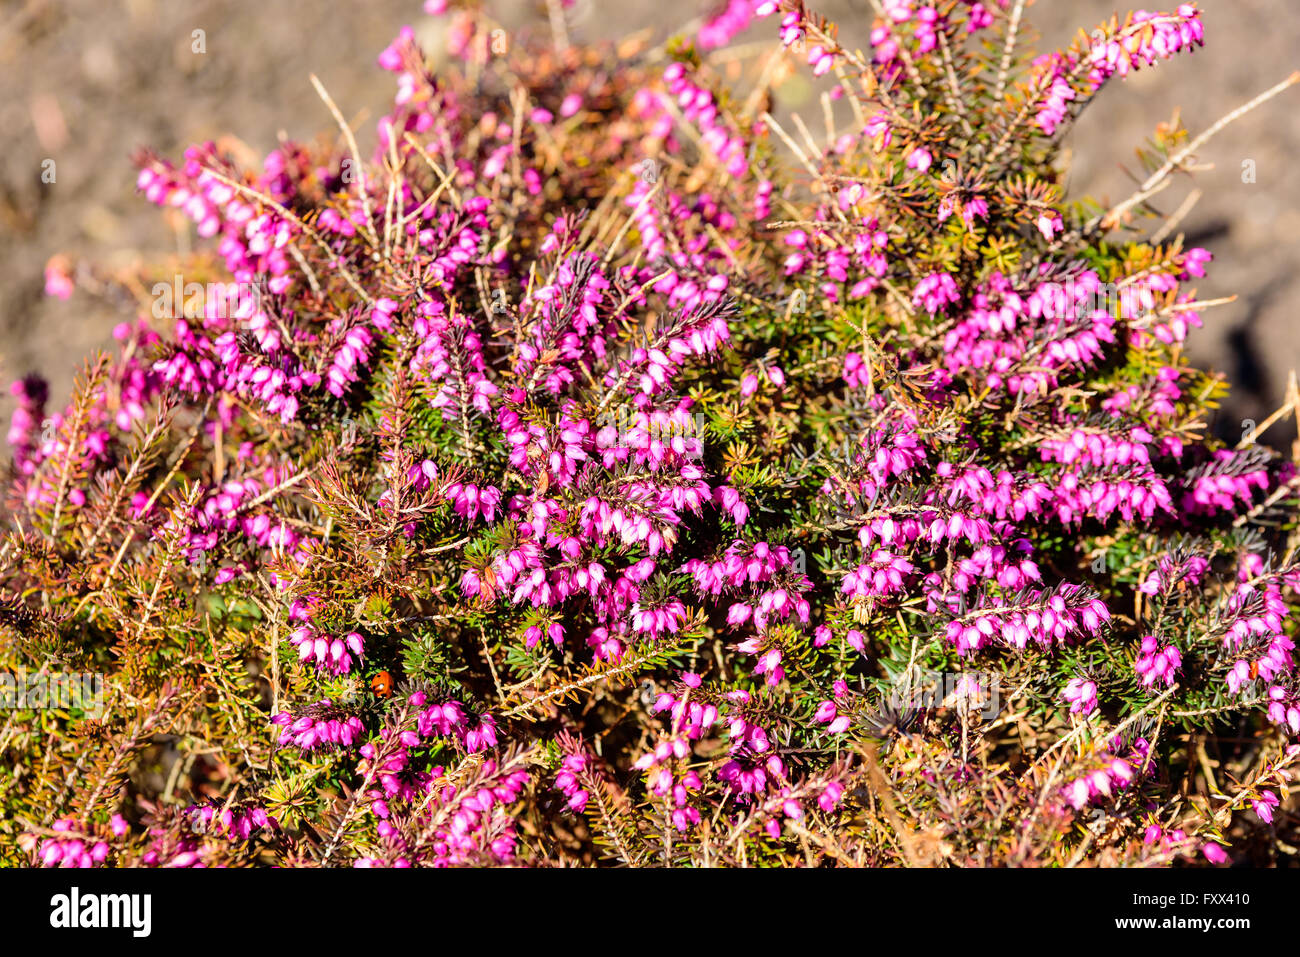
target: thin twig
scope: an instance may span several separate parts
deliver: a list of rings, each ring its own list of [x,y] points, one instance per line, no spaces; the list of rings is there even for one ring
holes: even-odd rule
[[[355,167],[356,181],[366,217],[368,230],[374,247],[378,249],[379,241],[375,226],[371,204],[368,192],[364,167],[361,160],[360,152],[353,133],[338,107],[330,96],[317,76],[313,72],[310,76],[310,80],[317,92],[332,114],[343,133],[350,150]]]
[[[998,74],[992,98],[995,102],[1001,99],[1005,91],[1010,72],[1010,67],[1018,36],[1018,31],[1026,0],[1017,0],[1011,14]]]

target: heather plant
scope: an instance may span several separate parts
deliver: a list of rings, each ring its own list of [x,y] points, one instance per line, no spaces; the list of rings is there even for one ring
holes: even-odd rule
[[[835,865],[1018,865],[1270,862],[1296,841],[1285,807],[1300,734],[1300,682],[1295,671],[1296,464],[1256,440],[1300,401],[1228,445],[1208,429],[1225,384],[1188,364],[1182,343],[1213,303],[1196,298],[1211,253],[1187,246],[1155,202],[1235,113],[1195,138],[1174,120],[1140,149],[1140,188],[1115,206],[1065,196],[1061,138],[1102,88],[1203,44],[1195,5],[1090,24],[1067,49],[1034,56],[1024,0],[879,0],[870,22],[833,25],[798,2],[734,0],[667,45],[571,46],[558,3],[547,35],[510,34],[473,4],[426,4],[447,21],[452,66],[435,73],[407,28],[378,57],[399,90],[365,157],[340,107],[313,78],[339,129],[310,144],[285,141],[259,163],[236,141],[195,145],[178,161],[141,153],[139,192],[196,230],[195,252],[123,276],[52,260],[49,292],[134,298],[116,354],[91,358],[69,405],[54,411],[39,379],[17,382],[0,576],[0,663],[10,675],[0,741],[1,860],[50,866]],[[778,86],[796,68],[816,84],[817,117],[783,113]],[[731,39],[754,24],[773,39],[743,70]],[[102,676],[102,707],[65,691],[65,675]]]

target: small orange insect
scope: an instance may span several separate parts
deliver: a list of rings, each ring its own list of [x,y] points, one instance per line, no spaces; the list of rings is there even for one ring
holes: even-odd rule
[[[373,676],[370,682],[370,687],[373,693],[382,698],[387,698],[391,696],[393,688],[393,680],[391,674],[386,670],[380,672]]]

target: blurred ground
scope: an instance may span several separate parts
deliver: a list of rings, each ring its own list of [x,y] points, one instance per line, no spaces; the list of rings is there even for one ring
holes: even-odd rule
[[[43,264],[55,252],[92,259],[111,267],[183,249],[190,233],[169,228],[160,212],[135,194],[131,152],[146,145],[173,159],[190,143],[234,133],[263,156],[281,135],[305,140],[334,126],[307,78],[314,71],[350,119],[362,116],[365,135],[392,95],[391,77],[375,67],[374,58],[404,23],[431,28],[418,0],[6,0],[0,3],[0,125],[9,139],[0,161],[0,376],[6,381],[35,370],[50,379],[54,403],[65,401],[82,357],[111,342],[111,327],[132,315],[128,305],[118,312],[76,295],[66,303],[43,296]],[[1205,312],[1206,328],[1192,335],[1190,353],[1197,362],[1229,373],[1236,389],[1217,426],[1224,436],[1239,436],[1243,417],[1261,420],[1282,401],[1288,370],[1300,367],[1300,345],[1292,313],[1300,295],[1300,165],[1300,94],[1297,87],[1240,120],[1202,150],[1203,161],[1216,165],[1195,178],[1204,196],[1182,225],[1190,244],[1209,247],[1217,259],[1199,289],[1202,299],[1238,294],[1236,303]],[[1132,191],[1135,147],[1178,107],[1193,134],[1300,67],[1300,0],[1202,0],[1207,47],[1111,85],[1083,117],[1068,141],[1073,154],[1071,193],[1120,200]],[[706,0],[581,0],[574,35],[606,38],[644,27],[664,37],[713,5]],[[1067,42],[1078,27],[1090,28],[1115,10],[1114,0],[1037,0],[1025,17],[1044,34],[1040,50]],[[843,36],[864,43],[871,5],[864,0],[810,2],[840,22]],[[546,28],[534,2],[503,0],[489,4],[508,29]],[[1193,187],[1182,181],[1154,201],[1163,212],[1173,212]],[[1292,424],[1265,436],[1276,444],[1296,434]],[[7,421],[12,405],[6,391],[0,399],[0,421]],[[1243,182],[1243,161],[1254,162],[1255,182]],[[204,53],[195,53],[195,30],[202,30]],[[754,36],[770,36],[771,21],[760,24]],[[41,181],[53,159],[54,183]]]

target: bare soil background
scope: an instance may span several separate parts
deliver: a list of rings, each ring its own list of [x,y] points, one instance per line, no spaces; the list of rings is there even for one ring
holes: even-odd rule
[[[375,57],[405,23],[436,43],[437,22],[423,15],[418,0],[7,0],[0,2],[0,127],[8,138],[0,160],[0,375],[5,382],[34,371],[50,380],[53,404],[65,402],[84,356],[111,344],[112,326],[135,315],[130,303],[113,306],[77,293],[67,302],[43,296],[43,264],[57,252],[115,267],[183,251],[193,238],[135,193],[131,153],[145,145],[174,160],[189,144],[233,133],[262,156],[283,136],[304,141],[334,126],[307,78],[315,72],[350,119],[364,118],[359,135],[364,151],[393,91],[392,77],[375,66]],[[1240,436],[1242,418],[1261,420],[1282,402],[1289,370],[1300,367],[1300,344],[1295,315],[1300,298],[1300,88],[1296,87],[1230,126],[1200,153],[1214,168],[1183,179],[1154,202],[1171,213],[1195,187],[1205,194],[1179,229],[1217,257],[1199,288],[1202,299],[1238,295],[1235,303],[1204,312],[1206,327],[1193,333],[1189,351],[1195,362],[1228,373],[1235,390],[1215,425],[1223,436]],[[1132,151],[1178,108],[1193,135],[1300,67],[1300,0],[1202,0],[1207,47],[1110,85],[1070,134],[1071,193],[1118,201],[1131,193],[1139,169]],[[580,0],[573,38],[611,39],[642,28],[663,39],[714,5],[705,0]],[[1036,0],[1025,16],[1043,34],[1038,49],[1052,49],[1116,11],[1114,0]],[[868,0],[810,2],[841,24],[843,38],[864,45],[872,10]],[[547,30],[542,3],[501,0],[488,5],[508,30]],[[1290,443],[1296,427],[1288,423],[1265,436],[1272,444]],[[775,24],[767,20],[751,31],[754,39],[770,36]],[[0,398],[0,415],[6,423],[13,406],[6,390]],[[44,161],[54,160],[55,183],[41,182]],[[206,53],[193,53],[194,30],[203,30]],[[1255,182],[1243,182],[1243,162],[1254,161]],[[791,89],[786,105],[798,108],[798,89]]]

